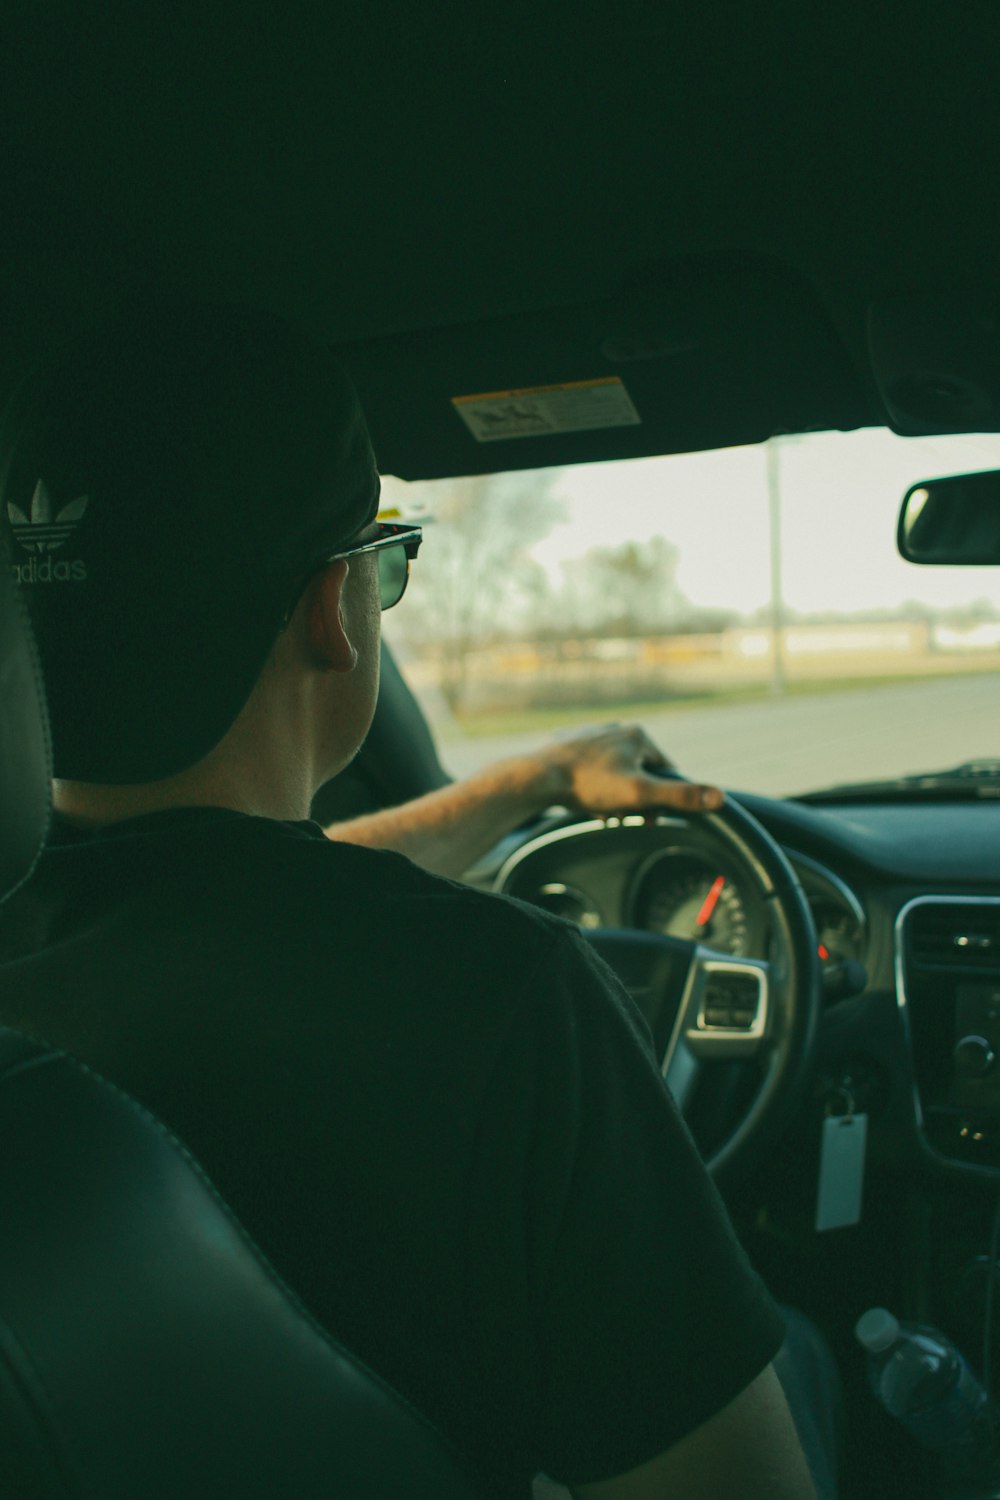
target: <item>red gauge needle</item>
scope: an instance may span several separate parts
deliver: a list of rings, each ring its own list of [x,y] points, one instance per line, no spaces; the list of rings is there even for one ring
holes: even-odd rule
[[[704,928],[711,919],[725,884],[725,877],[720,875],[713,883],[698,914],[696,921],[696,928]]]

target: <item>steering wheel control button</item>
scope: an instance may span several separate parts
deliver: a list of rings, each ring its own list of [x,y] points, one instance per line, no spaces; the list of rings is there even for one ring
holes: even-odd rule
[[[704,1061],[749,1058],[763,1042],[766,1033],[768,968],[765,963],[748,960],[723,960],[709,949],[701,949],[695,962],[686,1008],[689,1019],[684,1030],[685,1045]]]
[[[710,976],[706,985],[703,1012],[703,1024],[709,1028],[722,1028],[748,1031],[752,1029],[757,1017],[761,991],[757,975],[737,971],[725,974],[717,972]]]

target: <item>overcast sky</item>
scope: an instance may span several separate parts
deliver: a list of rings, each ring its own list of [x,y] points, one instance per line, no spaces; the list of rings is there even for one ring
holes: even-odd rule
[[[903,492],[918,480],[1000,466],[1000,434],[904,440],[880,428],[854,432],[816,434],[780,443],[784,596],[789,608],[803,612],[892,608],[911,598],[944,608],[985,596],[1000,605],[1000,568],[920,568],[902,561],[895,549],[896,520]],[[663,535],[679,548],[678,585],[694,605],[731,608],[747,614],[770,601],[770,575],[765,447],[761,445],[695,454],[581,466],[558,471],[557,491],[568,516],[531,552],[556,577],[562,563],[593,548]],[[404,485],[388,480],[385,502],[432,513],[435,484]]]

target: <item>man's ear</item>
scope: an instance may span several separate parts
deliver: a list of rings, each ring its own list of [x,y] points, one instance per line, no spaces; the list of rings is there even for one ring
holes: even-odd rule
[[[325,566],[311,582],[305,600],[308,644],[315,663],[323,669],[346,673],[352,671],[357,663],[358,653],[348,636],[342,599],[350,566],[346,560],[339,560]]]

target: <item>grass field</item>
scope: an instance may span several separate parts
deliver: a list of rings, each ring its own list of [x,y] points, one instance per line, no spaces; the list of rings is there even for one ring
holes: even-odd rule
[[[513,710],[499,710],[457,715],[453,722],[435,724],[435,732],[440,739],[492,737],[550,731],[573,727],[589,721],[599,722],[642,720],[651,714],[683,714],[687,711],[772,700],[776,695],[771,686],[757,683],[746,686],[695,690],[658,699],[629,700]],[[788,698],[862,690],[876,691],[890,685],[949,678],[955,675],[954,667],[948,666],[936,670],[880,675],[863,675],[837,678],[825,677],[793,679],[785,684],[781,697]],[[963,664],[963,675],[979,675],[978,671]],[[983,672],[997,672],[993,662],[982,667]]]

